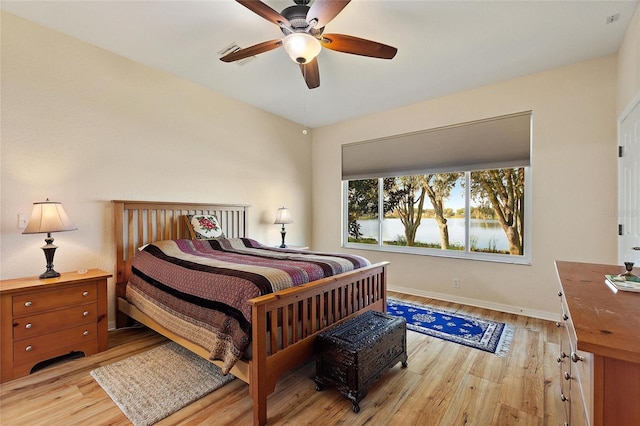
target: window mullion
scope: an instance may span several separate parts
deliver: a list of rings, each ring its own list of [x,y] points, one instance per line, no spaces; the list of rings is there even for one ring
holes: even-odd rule
[[[343,190],[343,200],[342,204],[343,208],[342,223],[342,242],[343,246],[349,244],[349,181],[343,181],[342,192]]]
[[[383,242],[382,231],[384,215],[384,195],[383,188],[384,190],[383,179],[385,178],[378,178],[378,237],[378,244],[381,248],[383,246]]]
[[[471,217],[470,212],[471,202],[470,204],[471,183],[470,174],[471,174],[468,170],[465,174],[465,253],[470,253],[470,223]]]

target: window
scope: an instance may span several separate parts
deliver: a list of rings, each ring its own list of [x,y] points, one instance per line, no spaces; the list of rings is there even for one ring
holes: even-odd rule
[[[418,175],[384,178],[384,203],[385,215],[382,221],[384,243],[389,245],[458,250],[464,248],[464,199],[458,191],[462,188],[464,175],[459,173]],[[462,231],[451,237],[451,231],[453,226]],[[454,225],[454,221],[462,220],[462,227]]]
[[[356,180],[348,182],[348,242],[366,244],[379,244],[378,210],[379,200],[379,185],[377,179],[367,179],[363,180]]]
[[[348,216],[346,246],[446,256],[526,263],[525,223],[528,216],[525,211],[527,168],[504,168],[463,172],[404,176],[346,181]]]
[[[525,191],[525,168],[520,168],[475,171],[470,173],[470,191],[471,195],[469,227],[470,251],[516,255],[524,255]]]
[[[451,128],[419,133],[343,146],[343,185],[345,197],[343,246],[367,249],[517,263],[530,263],[530,192],[527,188],[530,181],[529,151],[531,113],[527,112],[465,125],[453,126],[457,137],[452,137]],[[402,157],[398,151],[406,148],[407,166],[403,168]],[[438,147],[438,159],[431,159],[429,154],[434,146]],[[489,141],[493,154],[482,148],[483,141]],[[364,155],[370,149],[376,152],[376,156]],[[363,155],[360,163],[355,161],[355,155]],[[451,146],[438,143],[443,137]],[[471,155],[463,146],[473,146]],[[457,155],[462,165],[454,165]],[[381,160],[389,158],[389,164]],[[502,145],[508,147],[500,151]],[[521,145],[515,150],[513,145]]]

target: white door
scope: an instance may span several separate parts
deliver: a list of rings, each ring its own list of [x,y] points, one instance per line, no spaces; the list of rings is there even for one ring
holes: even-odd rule
[[[635,105],[627,115],[623,117],[619,127],[619,136],[620,154],[618,170],[618,178],[619,186],[618,190],[619,222],[618,259],[620,263],[631,261],[635,262],[635,267],[640,267],[640,98],[636,97]]]

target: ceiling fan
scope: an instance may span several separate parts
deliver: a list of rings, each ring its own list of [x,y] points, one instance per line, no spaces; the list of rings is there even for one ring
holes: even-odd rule
[[[264,42],[232,52],[219,59],[225,62],[233,62],[272,50],[282,46],[294,62],[299,64],[302,74],[309,89],[318,88],[320,81],[317,57],[322,47],[339,52],[384,59],[392,59],[397,52],[396,48],[380,43],[352,36],[340,34],[323,34],[324,27],[341,12],[351,0],[315,0],[312,5],[308,7],[309,0],[293,0],[296,5],[285,8],[280,14],[260,0],[235,0],[239,3],[263,18],[278,25],[285,37]]]

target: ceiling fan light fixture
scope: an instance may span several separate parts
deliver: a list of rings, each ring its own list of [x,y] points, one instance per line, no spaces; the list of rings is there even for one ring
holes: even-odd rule
[[[283,47],[291,59],[295,62],[301,64],[305,64],[313,60],[321,51],[321,46],[320,42],[316,37],[304,32],[296,32],[286,36],[283,40]]]

